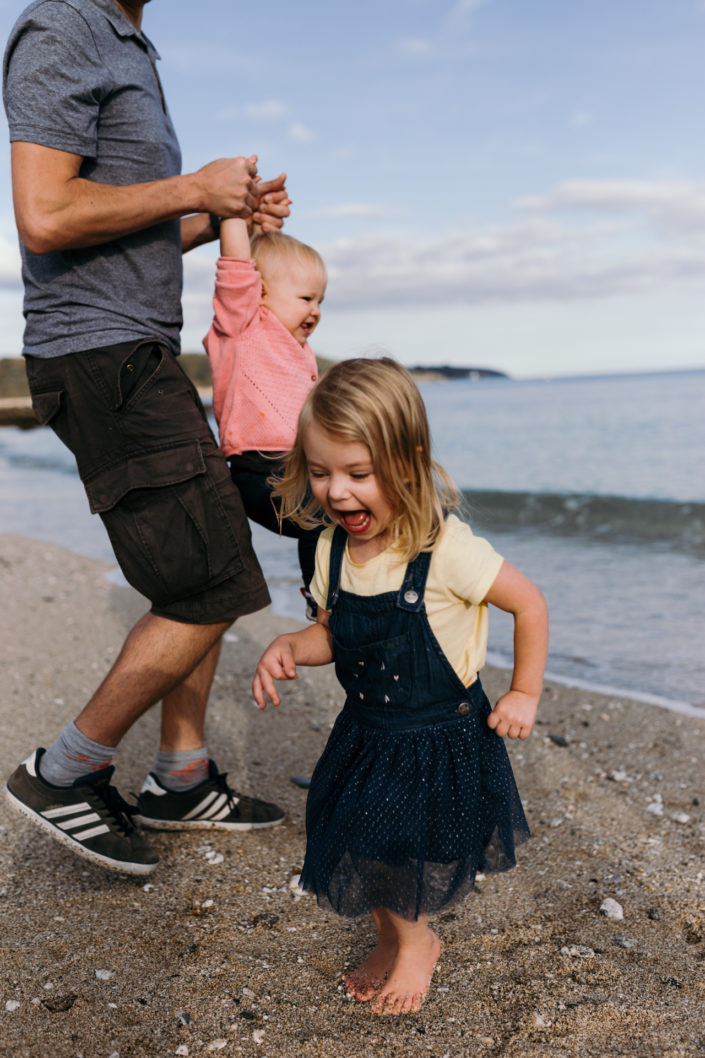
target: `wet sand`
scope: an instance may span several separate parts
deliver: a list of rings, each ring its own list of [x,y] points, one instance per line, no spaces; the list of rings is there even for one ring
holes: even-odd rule
[[[659,1058],[705,1055],[705,720],[667,712],[658,707],[547,683],[536,729],[529,741],[508,747],[534,838],[519,850],[519,866],[508,874],[485,877],[469,900],[434,920],[444,947],[427,1002],[417,1015],[381,1018],[345,996],[341,975],[364,958],[373,940],[369,921],[337,919],[290,887],[303,862],[305,793],[290,777],[310,774],[341,702],[332,670],[310,670],[284,689],[284,705],[261,714],[250,703],[251,670],[264,645],[291,622],[264,612],[239,622],[227,637],[209,711],[209,751],[236,787],[282,803],[289,816],[280,828],[236,835],[215,831],[152,835],[162,863],[146,881],[109,873],[80,860],[0,803],[0,1054],[20,1058],[155,1058],[216,1053],[274,1058],[388,1058],[498,1055],[527,1058],[622,1055]],[[114,658],[126,631],[145,609],[138,596],[105,580],[106,566],[48,544],[0,535],[2,698],[3,736],[0,763],[2,779],[38,744],[45,745],[78,710]],[[139,789],[152,760],[158,717],[155,710],[136,725],[118,751],[116,781],[124,796]],[[482,677],[491,698],[506,686],[507,673],[489,669]],[[623,918],[611,918],[600,909],[608,897],[621,907]]]

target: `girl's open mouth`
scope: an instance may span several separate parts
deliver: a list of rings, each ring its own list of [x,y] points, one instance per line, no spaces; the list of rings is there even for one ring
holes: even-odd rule
[[[336,513],[341,525],[348,533],[360,533],[365,531],[371,526],[371,517],[368,511],[364,510],[356,510],[354,511],[340,511]]]

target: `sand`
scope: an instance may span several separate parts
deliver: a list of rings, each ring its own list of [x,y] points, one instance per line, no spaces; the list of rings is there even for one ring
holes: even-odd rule
[[[290,777],[310,773],[342,699],[331,669],[309,670],[285,689],[283,706],[261,713],[252,707],[249,688],[253,665],[266,642],[291,623],[266,611],[239,622],[227,637],[209,711],[210,752],[236,787],[278,801],[289,815],[280,828],[232,836],[219,831],[153,835],[162,862],[147,881],[109,873],[75,857],[2,803],[0,807],[0,1054],[20,1058],[158,1058],[216,1053],[274,1058],[383,1058],[387,1056],[656,1056],[667,1058],[705,1054],[705,886],[703,793],[705,721],[645,704],[547,683],[537,727],[529,740],[509,747],[534,838],[520,849],[517,869],[483,879],[467,901],[435,920],[444,947],[427,1002],[417,1015],[382,1018],[344,995],[342,972],[362,959],[373,941],[369,920],[338,920],[290,887],[303,862],[305,793]],[[49,742],[86,700],[144,607],[137,594],[104,579],[109,567],[41,542],[3,535],[0,539],[3,733],[0,772],[4,778],[37,745]],[[151,762],[158,718],[155,710],[137,724],[118,751],[116,781],[123,794],[138,790]],[[482,678],[492,698],[506,685],[507,673],[488,669]],[[623,919],[610,919],[600,908],[608,897],[621,906]]]

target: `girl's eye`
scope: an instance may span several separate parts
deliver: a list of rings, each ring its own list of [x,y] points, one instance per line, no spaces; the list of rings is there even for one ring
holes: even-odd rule
[[[364,480],[370,476],[368,472],[361,473],[354,473],[350,476],[355,480]]]

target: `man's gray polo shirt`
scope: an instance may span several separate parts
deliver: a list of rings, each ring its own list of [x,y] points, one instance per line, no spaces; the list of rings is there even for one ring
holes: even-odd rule
[[[145,36],[138,33],[114,0],[37,0],[20,16],[9,38],[4,65],[4,99],[12,141],[27,141],[82,156],[80,176],[104,184],[127,185],[178,175],[182,164],[179,147],[156,70],[157,51]],[[158,337],[178,352],[181,323],[182,268],[179,221],[171,221],[95,247],[34,255],[21,244],[25,290],[25,355],[51,357],[143,337]]]

